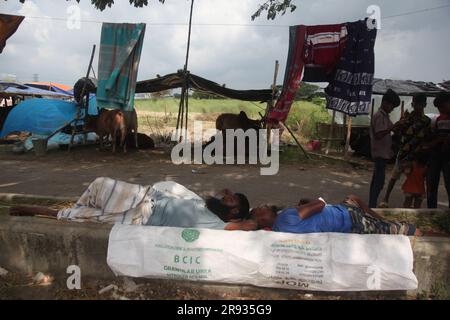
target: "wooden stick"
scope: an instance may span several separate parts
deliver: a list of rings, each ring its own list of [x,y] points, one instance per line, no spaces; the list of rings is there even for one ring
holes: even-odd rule
[[[307,159],[310,159],[310,157],[306,150],[304,149],[295,136],[291,130],[285,123],[281,122],[280,122],[284,128],[286,128],[293,138],[297,145],[303,152]]]
[[[347,134],[345,146],[344,155],[344,159],[347,159],[348,155],[348,152],[350,144],[351,131],[352,123],[352,117],[349,116],[348,118],[347,129]]]
[[[329,134],[329,140],[328,140],[326,149],[325,154],[327,154],[328,155],[331,144],[331,140],[333,137],[335,120],[336,112],[334,109],[332,113],[332,119]]]
[[[94,56],[96,47],[94,43],[93,47],[87,72],[86,75],[86,80],[83,86],[81,94],[81,98],[82,100],[86,89],[86,87],[87,83],[92,66]],[[73,142],[76,129],[77,121],[75,121],[73,128],[72,126],[71,138],[70,143],[68,147],[68,151],[70,152],[73,145]],[[79,120],[81,115],[81,107],[79,104],[77,107],[77,113],[76,120]],[[85,118],[86,120],[87,113],[86,111]]]

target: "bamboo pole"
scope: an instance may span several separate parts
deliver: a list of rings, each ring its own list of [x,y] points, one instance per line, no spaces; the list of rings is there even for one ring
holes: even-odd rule
[[[344,152],[344,159],[347,159],[348,157],[348,152],[350,145],[351,130],[352,126],[352,117],[349,116],[347,122],[347,131],[345,147]]]
[[[277,59],[275,62],[274,74],[272,86],[272,94],[271,101],[268,102],[266,108],[264,116],[264,127],[266,128],[267,132],[267,148],[270,149],[271,147],[271,125],[267,125],[267,117],[270,110],[273,106],[274,104],[275,96],[276,84],[279,67],[279,62]]]
[[[86,74],[86,80],[83,86],[81,93],[81,104],[83,103],[83,97],[85,93],[87,82],[92,66],[94,56],[96,47],[94,43],[92,51],[88,68]],[[72,129],[70,143],[68,147],[68,151],[70,152],[73,145],[73,142],[77,124],[78,120],[80,120],[81,114],[81,105],[77,106],[77,111],[76,120]],[[87,115],[87,109],[85,113],[85,119]],[[86,101],[88,100],[87,98]]]
[[[329,133],[328,137],[327,146],[325,151],[325,155],[326,153],[328,155],[331,143],[331,139],[333,139],[334,127],[335,122],[336,112],[337,111],[333,110],[332,115],[332,119]]]
[[[291,130],[287,125],[280,121],[280,122],[284,128],[286,128],[293,138],[297,145],[303,152],[307,159],[310,159],[310,157],[308,153],[306,151],[302,146],[295,136]]]

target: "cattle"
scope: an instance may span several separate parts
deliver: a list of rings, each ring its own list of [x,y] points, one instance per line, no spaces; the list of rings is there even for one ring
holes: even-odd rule
[[[245,112],[242,111],[238,114],[224,113],[218,116],[216,120],[216,129],[223,132],[227,129],[242,129],[245,131],[249,129],[256,129],[256,130],[261,128],[262,120],[257,120],[249,119]]]
[[[255,120],[248,118],[247,114],[243,110],[239,114],[225,113],[218,116],[216,120],[216,129],[222,132],[223,142],[223,153],[226,154],[226,130],[229,129],[235,130],[242,129],[244,132],[251,129],[258,130],[262,128],[262,120]],[[249,147],[249,141],[246,137],[245,146],[245,153],[248,157]],[[235,137],[234,146],[235,150],[234,154],[236,155],[237,149],[236,139]],[[205,147],[214,141],[214,136],[205,146]],[[259,139],[258,132],[256,132],[257,136],[258,141]]]
[[[123,148],[123,152],[126,152],[126,145],[125,141],[126,135],[126,123],[125,116],[123,112],[119,110],[113,110],[101,109],[98,116],[91,116],[87,117],[85,128],[86,131],[92,131],[96,132],[99,137],[100,143],[100,149],[103,149],[103,142],[104,138],[108,139],[109,136],[111,136],[112,144],[112,152],[115,153],[117,141],[118,134],[120,139],[120,144]]]
[[[134,146],[137,150],[139,145],[138,142],[138,121],[137,114],[135,109],[131,110],[133,111],[122,111],[125,117],[125,121],[127,137],[129,135],[133,135],[134,137]],[[126,143],[128,144],[130,139],[126,139]]]

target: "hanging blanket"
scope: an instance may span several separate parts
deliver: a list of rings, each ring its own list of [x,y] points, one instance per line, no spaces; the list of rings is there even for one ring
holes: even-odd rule
[[[124,24],[104,23],[102,27],[98,74],[97,102],[99,108],[107,108],[120,109],[128,111],[132,111],[134,106],[134,97],[138,67],[142,48],[145,31],[145,24]]]
[[[0,14],[0,53],[2,53],[3,49],[4,48],[6,44],[6,40],[14,34],[25,17],[23,16],[19,16],[3,14]]]
[[[372,85],[374,70],[374,47],[376,35],[376,29],[368,29],[366,22],[362,20],[356,22],[346,23],[348,35],[345,49],[337,66],[334,78],[329,84],[325,91],[327,95],[327,108],[341,112],[351,116],[364,115],[369,113],[372,90]]]

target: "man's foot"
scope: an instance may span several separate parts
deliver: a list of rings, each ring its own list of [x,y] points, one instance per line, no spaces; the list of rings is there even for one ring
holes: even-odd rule
[[[387,201],[383,201],[378,204],[378,208],[389,208],[389,205]]]

